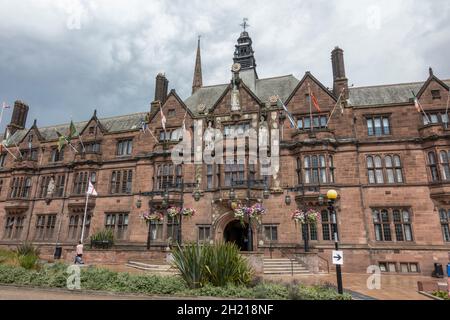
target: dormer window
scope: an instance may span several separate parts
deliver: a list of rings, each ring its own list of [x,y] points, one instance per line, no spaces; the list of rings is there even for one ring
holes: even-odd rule
[[[52,151],[51,158],[51,162],[60,162],[64,160],[64,146],[59,152],[58,148],[53,148]]]
[[[441,99],[441,95],[440,90],[431,90],[432,99]]]
[[[87,142],[89,143],[84,143],[85,151],[85,153],[100,153],[100,143],[98,142]],[[80,147],[82,151],[83,149],[83,147],[80,142]]]

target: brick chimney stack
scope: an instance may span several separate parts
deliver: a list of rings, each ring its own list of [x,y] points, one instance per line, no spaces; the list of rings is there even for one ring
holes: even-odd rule
[[[155,94],[155,98],[154,101],[159,101],[163,104],[164,104],[167,98],[168,92],[168,86],[169,82],[163,73],[159,73],[156,78]]]
[[[344,98],[348,100],[348,80],[345,73],[344,55],[344,51],[339,47],[335,47],[331,54],[332,65],[333,71],[333,91],[336,96],[340,96],[342,88],[345,88]]]
[[[15,133],[16,131],[24,129],[26,125],[27,115],[28,115],[29,107],[28,105],[21,101],[15,101],[14,106],[13,112],[10,124],[6,127],[8,128],[11,135]]]

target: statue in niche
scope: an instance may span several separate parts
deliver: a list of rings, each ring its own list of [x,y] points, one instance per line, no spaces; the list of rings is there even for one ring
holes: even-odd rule
[[[263,115],[260,119],[259,130],[259,147],[262,148],[267,148],[269,144],[269,136],[268,125]]]
[[[273,164],[273,188],[275,191],[279,191],[282,190],[280,186],[279,173],[279,164],[275,164],[274,166]]]
[[[51,178],[48,185],[47,192],[47,198],[52,198],[55,190],[56,188],[55,182],[53,177],[51,177]]]
[[[45,201],[48,206],[52,200],[56,187],[55,181],[53,176],[51,178],[47,187],[47,189]]]
[[[240,111],[240,107],[239,88],[238,84],[239,82],[239,72],[241,68],[240,64],[237,63],[232,66],[233,77],[232,82],[231,103],[231,111]]]
[[[214,149],[215,131],[215,129],[211,126],[213,125],[211,121],[209,121],[208,124],[208,128],[206,129],[204,137],[205,141],[205,148],[209,150],[210,150]]]

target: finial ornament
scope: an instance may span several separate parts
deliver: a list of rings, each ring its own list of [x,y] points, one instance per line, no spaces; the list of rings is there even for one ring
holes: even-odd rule
[[[246,22],[248,22],[248,18],[243,18],[243,23],[239,25],[242,27],[243,27],[245,33],[246,29],[246,28],[250,27],[250,25]]]

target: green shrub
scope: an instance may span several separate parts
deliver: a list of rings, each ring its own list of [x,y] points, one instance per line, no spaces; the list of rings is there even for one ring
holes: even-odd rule
[[[95,245],[95,242],[100,243],[108,243],[108,245],[113,245],[114,243],[114,232],[112,229],[108,228],[104,229],[99,231],[95,234],[90,237],[91,241],[91,243],[94,243]]]
[[[434,291],[432,294],[432,295],[445,300],[450,300],[449,293],[444,291]]]
[[[298,286],[298,294],[301,300],[350,300],[352,299],[351,295],[347,294],[341,295],[337,293],[336,289],[320,286],[316,286],[308,287],[302,285]]]
[[[206,257],[205,264],[207,275],[207,282],[215,286],[225,286],[229,284],[240,285],[246,285],[250,283],[252,279],[252,271],[244,257],[240,253],[239,248],[233,243],[218,243],[220,244],[206,246],[204,247],[205,257]]]
[[[34,247],[31,243],[25,242],[24,243],[17,246],[16,251],[17,255],[22,256],[33,255],[39,257],[40,253],[40,249],[38,247]]]
[[[91,267],[81,269],[81,289],[86,290],[102,290],[114,292],[156,295],[201,296],[226,297],[250,299],[248,298],[278,300],[282,299],[335,300],[352,299],[349,295],[338,295],[335,289],[320,286],[312,287],[305,287],[294,283],[289,286],[277,283],[263,282],[252,288],[240,285],[229,284],[223,287],[219,287],[208,284],[196,289],[188,288],[182,277],[178,276],[162,276],[156,275],[119,273]],[[0,284],[11,284],[28,286],[65,288],[68,276],[66,272],[68,265],[59,264],[47,265],[38,270],[28,270],[23,268],[6,265],[0,265]]]
[[[15,260],[16,256],[15,252],[9,250],[1,249],[0,250],[0,264],[11,262],[12,262]]]
[[[238,298],[254,298],[255,295],[252,289],[243,286],[239,286],[229,285],[222,287],[212,286],[211,284],[207,284],[200,288],[196,289],[186,290],[180,294],[184,295],[191,296],[201,296],[218,297],[222,297],[227,298],[225,297]]]
[[[174,264],[180,272],[182,277],[190,288],[199,288],[207,284],[215,286],[226,286],[230,284],[237,285],[246,285],[251,282],[253,273],[245,258],[242,257],[238,248],[235,244],[229,243],[221,243],[219,244],[201,246],[197,244],[189,244],[182,248],[178,246],[173,252]]]
[[[278,300],[288,299],[288,291],[287,287],[281,284],[263,282],[254,287],[253,289],[255,293],[255,298],[259,299],[263,299]]]
[[[176,249],[173,252],[174,265],[177,267],[180,272],[182,277],[190,288],[199,288],[204,284],[206,280],[205,275],[206,271],[205,267],[206,259],[206,252],[205,247],[202,247],[197,244],[189,244],[182,248],[178,245]]]
[[[32,269],[36,268],[39,258],[39,257],[33,254],[29,254],[25,255],[18,255],[17,258],[20,266],[26,269]]]

